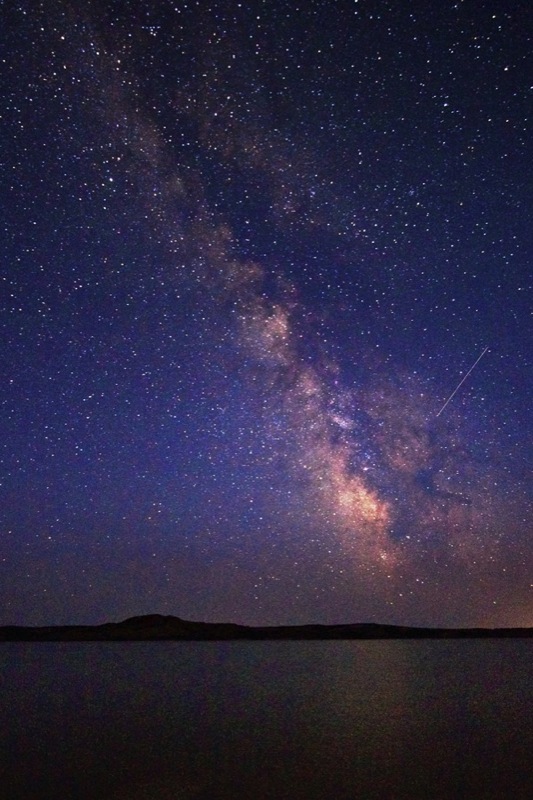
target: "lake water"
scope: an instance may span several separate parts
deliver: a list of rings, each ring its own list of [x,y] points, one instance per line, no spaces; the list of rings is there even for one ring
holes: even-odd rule
[[[360,798],[364,800],[515,798],[533,798],[533,642],[525,640],[298,642],[7,644],[0,645],[0,795],[7,800],[177,800],[182,798],[271,800]]]

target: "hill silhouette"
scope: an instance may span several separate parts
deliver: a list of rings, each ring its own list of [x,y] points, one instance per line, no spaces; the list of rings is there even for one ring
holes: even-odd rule
[[[426,639],[492,638],[533,637],[533,628],[426,628],[365,623],[332,625],[315,624],[292,626],[246,626],[229,623],[212,623],[188,621],[175,616],[154,614],[132,617],[116,623],[112,622],[94,626],[84,625],[31,627],[17,626],[0,626],[0,641],[171,641],[268,640],[317,640]]]

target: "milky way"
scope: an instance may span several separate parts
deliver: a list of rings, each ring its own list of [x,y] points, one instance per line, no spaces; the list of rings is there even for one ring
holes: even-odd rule
[[[3,465],[0,562],[4,623],[86,622],[150,612],[252,623],[372,620],[413,624],[532,624],[528,390],[530,369],[528,169],[524,60],[528,51],[518,5],[443,3],[437,14],[425,4],[367,3],[310,4],[306,12],[280,4],[136,5],[90,3],[81,11],[66,3],[21,4],[11,11],[5,33],[7,152],[3,173],[5,249],[2,353]]]

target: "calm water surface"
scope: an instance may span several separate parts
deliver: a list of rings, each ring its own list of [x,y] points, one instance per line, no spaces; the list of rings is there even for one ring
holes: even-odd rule
[[[449,800],[533,798],[533,642],[525,640],[455,641],[301,642],[6,644],[0,645],[0,795],[7,800],[78,800],[176,800],[180,798],[274,800],[333,798]]]

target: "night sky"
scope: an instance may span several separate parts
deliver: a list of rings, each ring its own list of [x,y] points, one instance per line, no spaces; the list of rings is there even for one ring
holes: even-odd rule
[[[0,624],[95,623],[148,613],[255,624],[374,621],[418,625],[533,625],[533,566],[531,466],[531,190],[529,2],[496,0],[375,0],[283,2],[44,2],[5,3],[1,28],[1,145]]]

